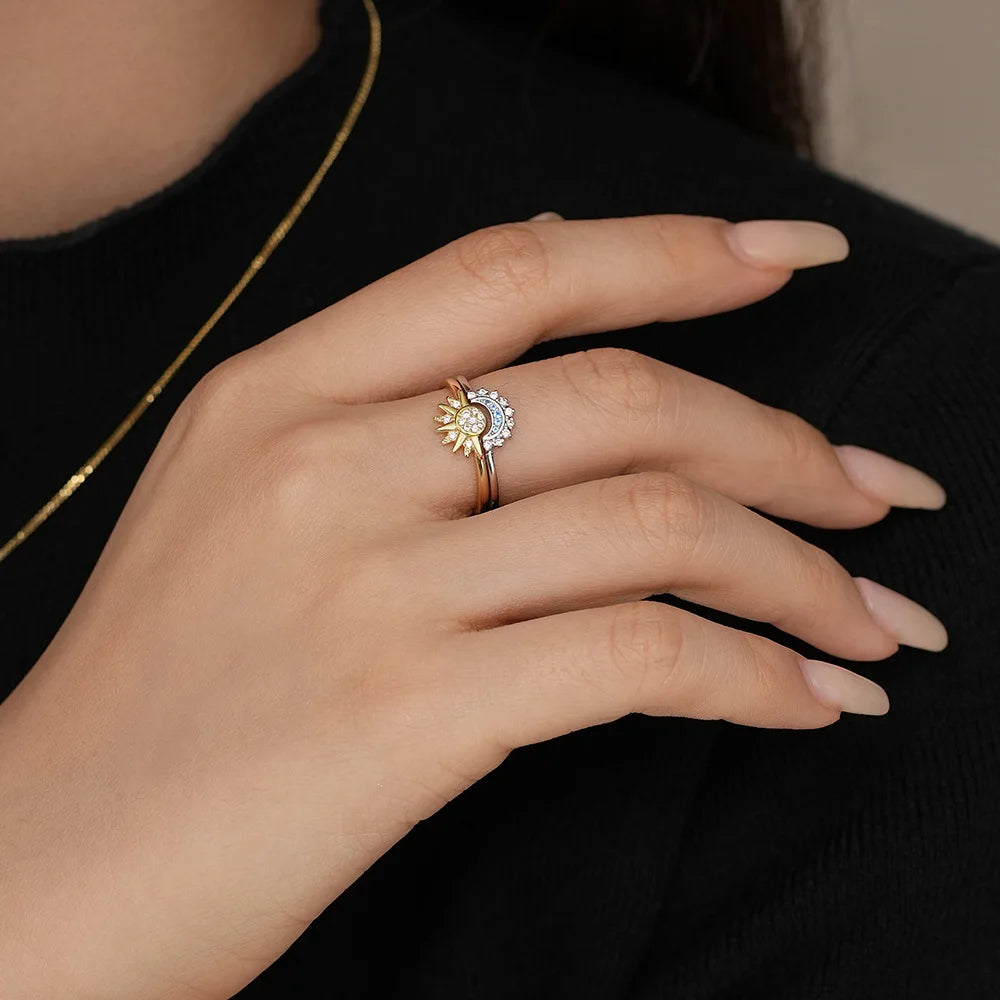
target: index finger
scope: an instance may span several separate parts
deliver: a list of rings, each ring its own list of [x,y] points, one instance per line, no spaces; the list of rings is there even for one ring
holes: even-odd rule
[[[410,396],[439,387],[443,376],[458,371],[476,374],[506,365],[540,340],[698,317],[730,310],[768,296],[787,282],[794,268],[843,259],[848,243],[838,229],[815,222],[766,220],[733,224],[718,218],[681,215],[651,215],[625,218],[514,223],[486,228],[458,239],[310,317],[261,345],[311,390],[341,402],[368,402]]]

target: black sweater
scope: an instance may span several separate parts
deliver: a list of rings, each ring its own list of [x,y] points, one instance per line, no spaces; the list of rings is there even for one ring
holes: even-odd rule
[[[975,1000],[1000,997],[1000,597],[995,493],[1000,473],[1000,352],[995,327],[1000,300],[999,249],[809,166],[738,129],[595,65],[545,52],[433,3],[381,0],[386,27],[383,62],[371,100],[338,162],[286,242],[158,401],[79,493],[0,567],[0,693],[6,695],[41,653],[76,597],[169,416],[196,380],[214,364],[466,230],[551,209],[571,217],[680,212],[743,218],[816,218],[843,227],[854,249],[847,263],[800,273],[774,298],[726,316],[545,345],[530,357],[601,344],[627,345],[803,414],[836,441],[872,446],[926,470],[945,484],[950,500],[943,512],[895,511],[874,527],[838,532],[791,527],[832,551],[854,574],[870,576],[927,604],[950,627],[951,645],[943,655],[909,650],[861,669],[888,689],[893,707],[885,718],[848,716],[820,731],[763,731],[722,723],[634,716],[523,750],[410,834],[363,875],[282,958],[239,995],[251,998],[698,998]],[[365,61],[367,24],[359,2],[328,3],[323,47],[304,67],[260,102],[205,163],[165,191],[103,221],[57,238],[0,244],[0,431],[3,459],[0,529],[5,538],[67,477],[142,394],[234,281],[315,166],[344,113]]]

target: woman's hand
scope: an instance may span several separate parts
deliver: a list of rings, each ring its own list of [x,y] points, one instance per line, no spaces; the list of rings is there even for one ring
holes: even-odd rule
[[[826,727],[844,710],[878,714],[888,707],[883,690],[848,670],[803,659],[779,644],[643,597],[662,592],[781,628],[838,657],[870,661],[891,655],[900,641],[939,649],[946,639],[939,623],[911,602],[869,581],[856,582],[833,558],[748,508],[827,527],[848,528],[876,522],[893,504],[940,507],[941,488],[918,471],[860,448],[835,449],[804,420],[642,355],[605,348],[503,369],[538,340],[729,310],[775,292],[797,266],[843,256],[842,236],[818,224],[741,224],[689,216],[516,224],[474,232],[213,369],[178,410],[143,473],[81,597],[42,659],[0,710],[0,993],[5,998],[227,998],[275,959],[336,896],[405,833],[502,761],[511,749],[636,712],[795,728]],[[434,435],[443,377],[465,372],[507,396],[518,412],[515,435],[496,457],[503,507],[468,519],[475,491],[473,466]]]

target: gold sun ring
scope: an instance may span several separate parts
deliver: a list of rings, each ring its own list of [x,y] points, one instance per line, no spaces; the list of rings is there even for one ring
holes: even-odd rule
[[[438,404],[442,412],[433,418],[440,424],[436,429],[444,445],[453,444],[452,453],[463,450],[465,456],[474,458],[477,475],[477,496],[475,514],[499,507],[499,492],[493,452],[512,436],[514,425],[514,411],[506,398],[497,391],[484,388],[473,389],[463,375],[447,378],[444,385],[449,392],[446,402]]]

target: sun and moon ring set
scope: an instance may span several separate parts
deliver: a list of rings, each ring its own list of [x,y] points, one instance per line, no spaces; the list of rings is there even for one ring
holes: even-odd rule
[[[443,444],[452,446],[453,453],[463,450],[465,456],[474,458],[477,476],[476,514],[499,507],[499,489],[493,454],[512,434],[514,426],[514,411],[507,399],[496,390],[473,388],[462,375],[447,378],[444,384],[449,394],[446,401],[439,404],[440,413],[434,417]]]

